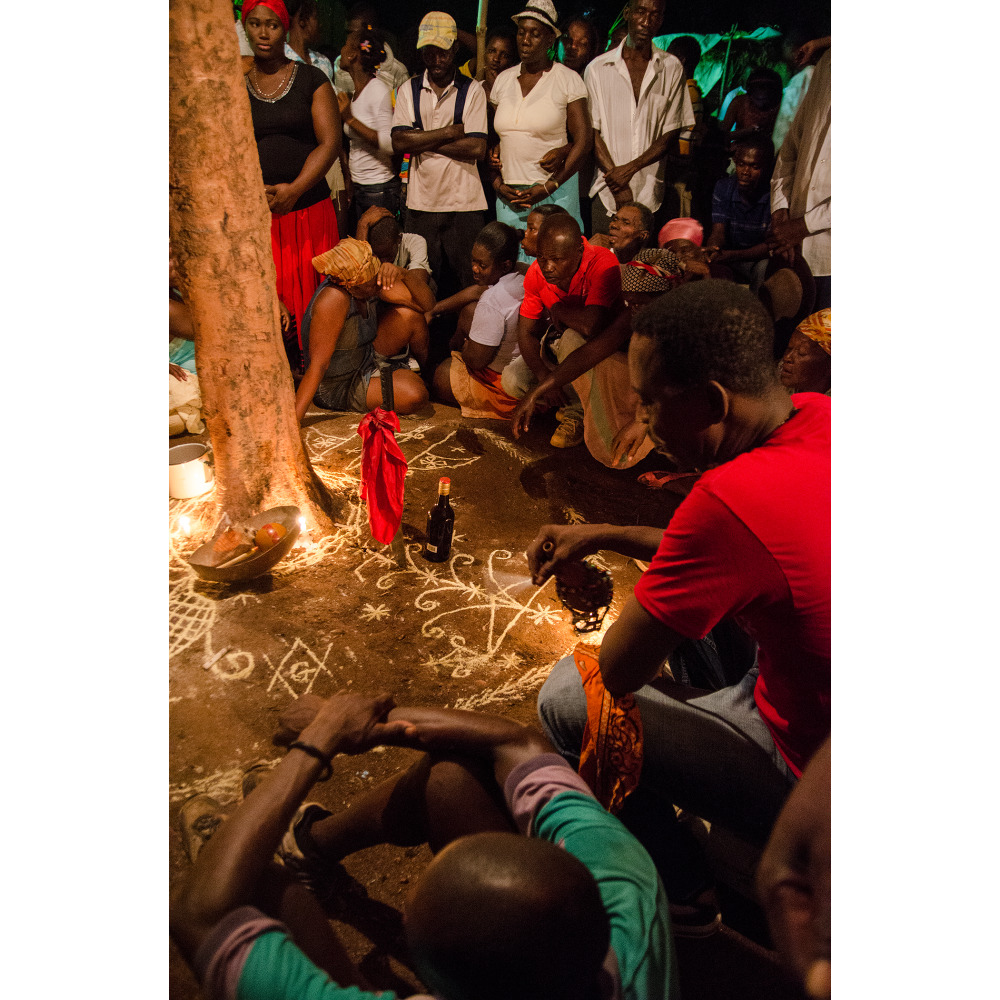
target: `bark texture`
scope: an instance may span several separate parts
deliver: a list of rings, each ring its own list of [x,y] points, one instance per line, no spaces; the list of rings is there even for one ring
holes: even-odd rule
[[[311,531],[327,532],[346,504],[331,495],[313,472],[303,447],[295,411],[293,382],[283,348],[270,237],[270,215],[266,201],[230,0],[170,0],[170,244],[195,328],[196,364],[202,393],[204,417],[214,453],[219,507],[237,521],[277,504],[298,504]]]

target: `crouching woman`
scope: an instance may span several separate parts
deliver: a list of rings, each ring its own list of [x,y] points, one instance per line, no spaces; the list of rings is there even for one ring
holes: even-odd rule
[[[400,414],[416,413],[428,400],[428,392],[421,378],[408,368],[408,348],[421,361],[425,361],[429,335],[422,315],[435,304],[427,285],[406,273],[389,288],[380,287],[377,280],[381,263],[366,242],[346,237],[333,249],[312,259],[313,267],[326,276],[312,298],[302,322],[302,341],[306,370],[296,393],[296,413],[300,424],[311,403],[323,409],[368,412],[382,404],[381,382],[377,374],[382,365],[391,368],[395,411]],[[380,329],[376,308],[379,299],[413,313],[415,322]]]

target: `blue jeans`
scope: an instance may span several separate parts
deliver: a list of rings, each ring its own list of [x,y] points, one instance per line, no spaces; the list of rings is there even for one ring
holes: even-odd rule
[[[779,812],[796,779],[778,751],[752,699],[758,671],[755,665],[739,682],[710,693],[684,684],[666,682],[643,686],[635,694],[643,722],[644,744],[641,783],[628,799],[619,817],[655,859],[669,897],[676,902],[686,899],[711,882],[701,849],[687,828],[677,823],[674,804],[708,821],[722,825],[754,844],[763,847]],[[538,695],[538,714],[547,735],[564,758],[577,767],[586,715],[586,702],[580,677],[571,655],[557,662]]]
[[[354,198],[355,226],[358,220],[368,208],[375,206],[384,207],[397,217],[399,212],[401,193],[401,180],[397,177],[383,183],[370,185],[354,184]]]

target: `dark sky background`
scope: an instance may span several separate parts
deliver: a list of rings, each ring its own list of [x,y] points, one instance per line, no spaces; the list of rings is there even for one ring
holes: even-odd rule
[[[830,4],[821,0],[755,0],[751,3],[741,0],[698,0],[698,2],[672,3],[668,5],[661,32],[665,34],[680,32],[723,33],[734,23],[746,30],[768,25],[786,28],[793,23],[807,22],[811,35],[829,34]],[[416,25],[427,10],[436,9],[452,13],[461,28],[474,31],[478,9],[477,0],[445,0],[436,4],[432,0],[416,3],[376,1],[374,5],[380,14],[383,29],[403,39],[409,33],[415,42]],[[585,11],[606,31],[622,9],[624,2],[564,0],[555,4],[560,20],[570,14]],[[351,4],[340,0],[320,0],[320,5],[329,11],[329,38],[323,48],[338,50],[342,37],[343,10]],[[487,23],[490,28],[503,23],[514,29],[510,16],[525,8],[523,0],[489,0]]]

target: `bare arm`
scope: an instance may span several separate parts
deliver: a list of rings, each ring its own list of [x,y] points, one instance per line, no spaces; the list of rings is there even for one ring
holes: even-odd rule
[[[317,141],[317,145],[308,156],[298,176],[291,183],[264,186],[271,212],[277,216],[291,211],[296,201],[315,184],[324,177],[340,154],[342,141],[342,125],[339,108],[332,86],[325,82],[313,92],[311,107],[313,126]]]
[[[467,304],[478,301],[488,286],[474,284],[438,302],[430,311],[432,315],[438,315],[443,313],[460,311]]]
[[[326,371],[349,312],[350,296],[339,288],[328,287],[319,295],[314,304],[310,326],[309,365],[296,392],[296,415],[300,424]]]
[[[462,347],[462,359],[469,371],[479,371],[488,367],[497,355],[500,345],[491,346],[474,341],[467,337]]]
[[[545,378],[548,373],[548,369],[540,358],[540,341],[546,325],[544,318],[532,319],[519,315],[517,333],[520,352],[529,368],[539,381]]]
[[[426,152],[435,152],[458,160],[475,161],[483,158],[486,151],[486,139],[482,137],[466,137],[463,124],[453,124],[437,129],[425,131],[413,128],[394,131],[392,135],[393,152],[414,154]]]
[[[195,334],[189,308],[186,303],[180,302],[169,298],[169,337],[177,337],[187,340],[195,340]]]
[[[567,129],[570,146],[570,150],[561,168],[552,176],[560,185],[574,176],[593,147],[594,141],[594,130],[591,124],[588,104],[584,97],[567,104]]]
[[[200,852],[190,875],[172,905],[170,914],[171,934],[188,961],[192,960],[212,928],[227,914],[243,905],[254,905],[262,877],[295,812],[319,776],[324,764],[300,750],[292,750],[224,823]],[[373,698],[343,694],[322,702],[312,721],[301,730],[300,740],[316,748],[329,759],[339,752],[358,753],[381,742],[396,742],[413,727],[402,721],[383,721],[394,703],[390,695]]]
[[[605,176],[609,186],[612,190],[630,185],[631,179],[637,171],[663,158],[666,154],[668,146],[675,137],[683,130],[679,128],[663,134],[659,137],[642,153],[638,157],[607,172]]]
[[[539,587],[563,562],[574,562],[605,549],[644,561],[651,561],[662,541],[663,529],[643,526],[620,526],[608,524],[584,525],[549,525],[542,526],[526,552],[533,581]]]
[[[382,287],[379,292],[379,298],[388,303],[424,313],[431,311],[435,306],[435,298],[427,283],[413,271],[407,270],[402,273],[402,279],[396,282],[390,287]]]
[[[521,401],[512,415],[512,430],[516,439],[529,429],[531,419],[538,404],[546,395],[563,387],[593,368],[601,361],[627,346],[631,333],[631,319],[629,313],[621,313],[612,323],[570,354],[533,389]]]
[[[599,305],[582,305],[576,306],[568,304],[564,301],[558,301],[550,309],[550,314],[554,323],[563,330],[572,329],[588,340],[602,331],[607,325],[611,317],[611,311],[608,307]]]
[[[675,649],[683,637],[648,613],[632,594],[618,617],[602,640],[599,659],[602,679],[608,691],[616,697],[638,689],[656,677],[664,661]]]

